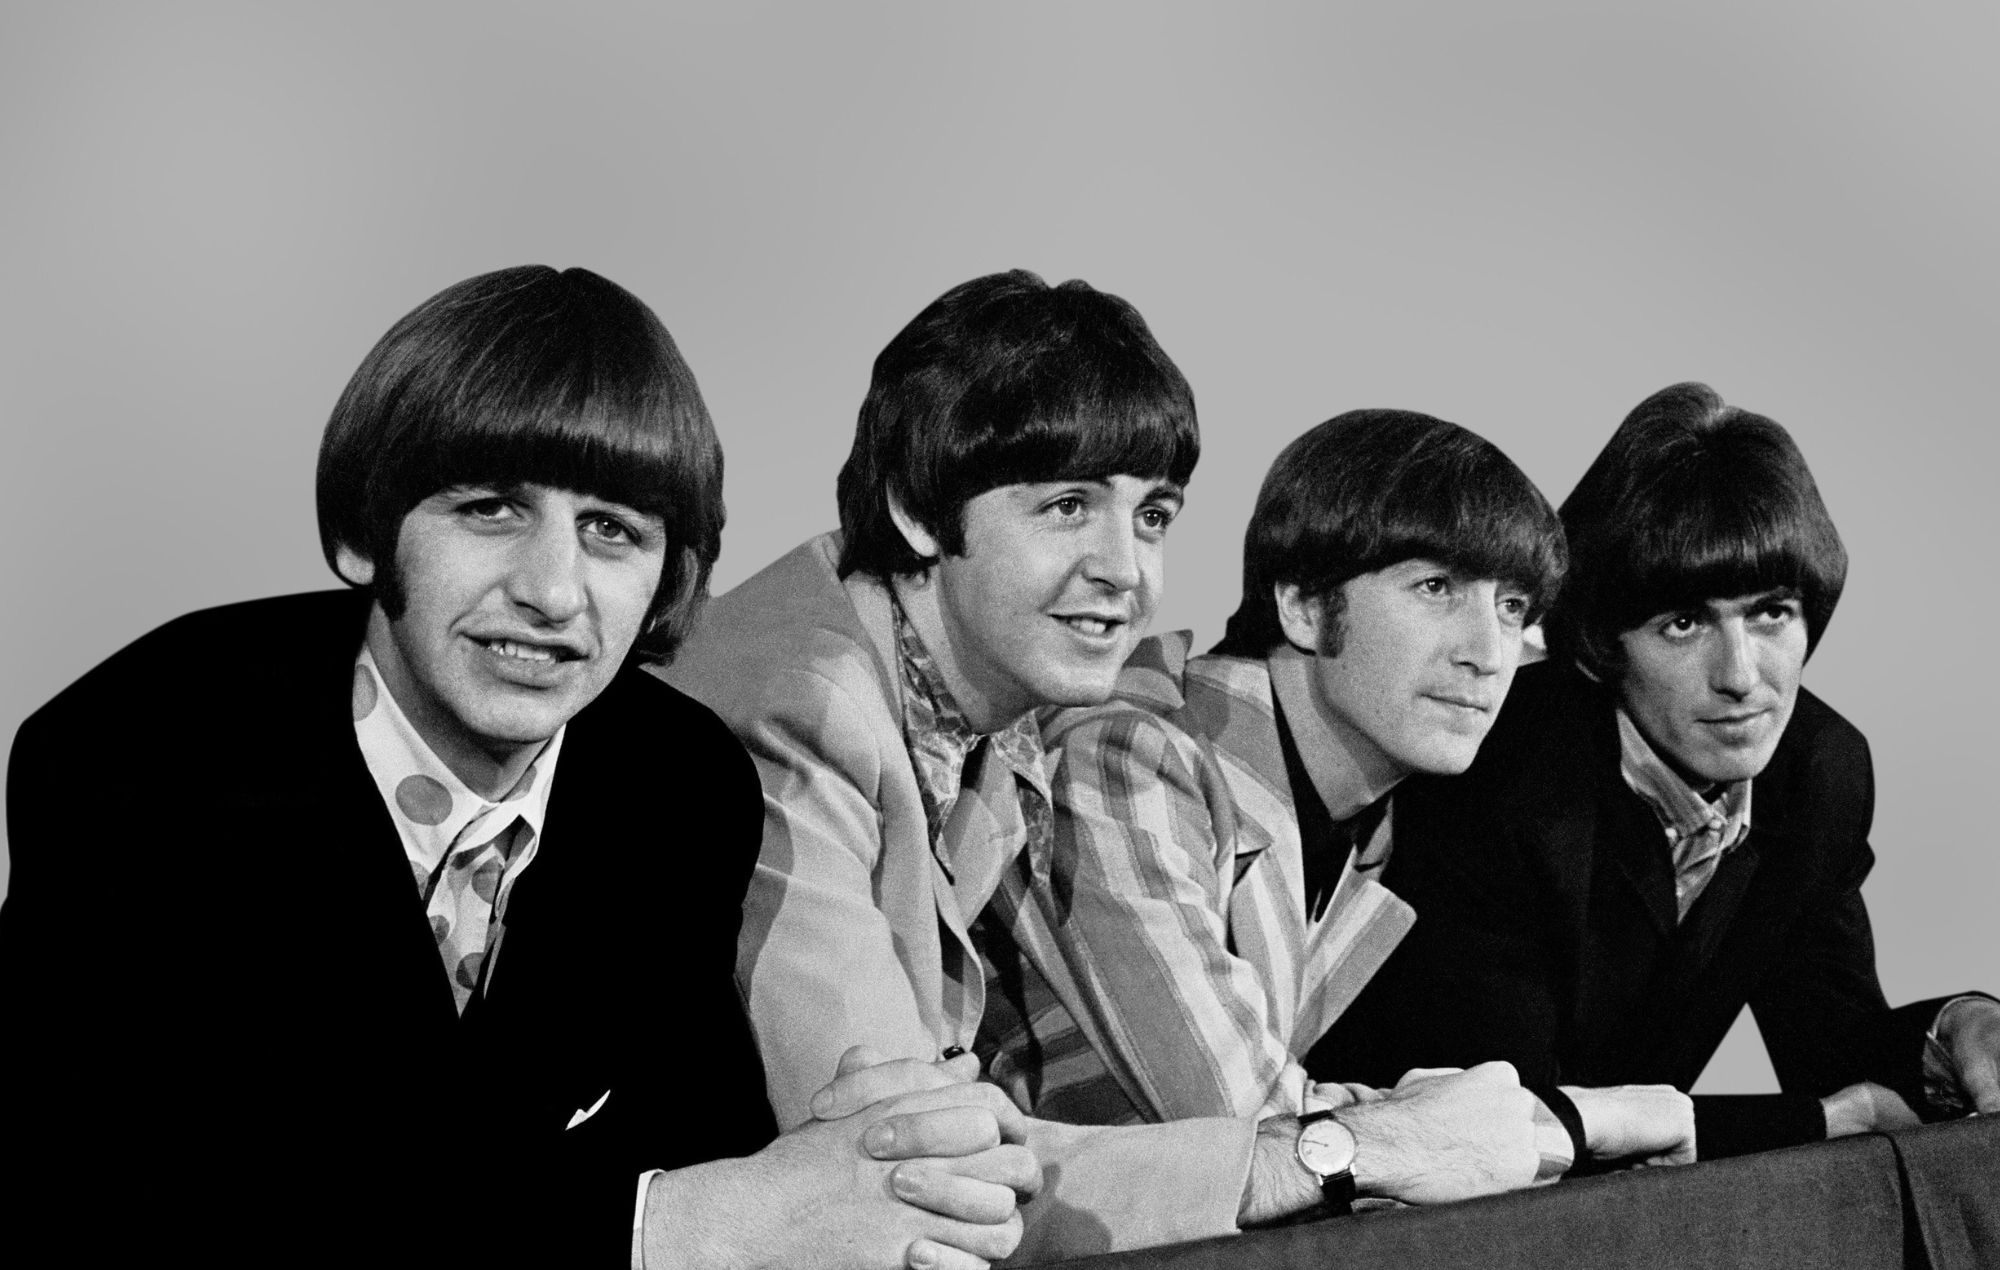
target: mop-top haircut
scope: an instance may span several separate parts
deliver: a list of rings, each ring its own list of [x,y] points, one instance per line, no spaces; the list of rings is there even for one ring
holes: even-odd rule
[[[447,288],[402,318],[371,350],[342,393],[323,435],[317,475],[317,502],[323,552],[337,573],[336,550],[344,545],[375,564],[374,594],[392,620],[406,607],[394,560],[401,524],[416,504],[447,487],[544,485],[606,499],[661,518],[669,545],[660,583],[634,654],[645,660],[668,661],[690,628],[704,599],[724,520],[721,450],[693,375],[658,317],[632,294],[588,270],[524,266],[481,275]]]
[[[1801,452],[1783,427],[1766,417],[1727,405],[1712,388],[1693,382],[1674,385],[1650,396],[1629,414],[1560,509],[1573,558],[1569,578],[1548,622],[1551,652],[1569,657],[1602,681],[1613,684],[1624,669],[1619,636],[1658,614],[1697,609],[1708,600],[1774,592],[1797,595],[1807,623],[1808,657],[1822,635],[1844,588],[1848,557]]]
[[[1199,457],[1199,440],[1192,391],[1131,304],[1074,279],[1052,288],[1033,273],[1018,270],[974,279],[951,289],[920,312],[878,355],[850,455],[838,476],[837,491],[843,539],[840,575],[862,572],[883,579],[922,572],[937,561],[913,551],[890,515],[891,497],[951,555],[963,554],[963,508],[973,497],[1003,485],[1128,475],[1185,486]]]
[[[1503,579],[1528,593],[1533,622],[1561,587],[1567,558],[1558,518],[1533,483],[1498,448],[1463,427],[1423,414],[1387,408],[1346,412],[1311,429],[1282,450],[1264,480],[1245,536],[1242,599],[1214,653],[1261,659],[1286,642],[1274,593],[1278,585],[1296,585],[1307,600],[1321,605],[1322,654],[1338,655],[1342,585],[1353,578],[1414,558],[1426,558],[1467,577]]]

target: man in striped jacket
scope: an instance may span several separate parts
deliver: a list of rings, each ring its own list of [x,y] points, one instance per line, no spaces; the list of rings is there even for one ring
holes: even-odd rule
[[[1044,730],[1055,765],[1056,844],[1052,866],[1036,893],[1054,948],[1026,949],[1005,1009],[991,1009],[983,1041],[995,1077],[1036,1114],[1084,1123],[1331,1111],[1377,1091],[1313,1081],[1300,1060],[1391,955],[1417,915],[1393,890],[1394,787],[1412,773],[1454,774],[1467,768],[1505,698],[1530,628],[1559,585],[1566,558],[1559,522],[1532,483],[1494,446],[1459,426],[1407,411],[1374,410],[1346,413],[1308,432],[1284,451],[1265,480],[1246,538],[1243,600],[1212,653],[1191,657],[1187,631],[1147,639],[1128,660],[1111,703],[1056,714]],[[1691,1114],[1682,1094],[1663,1089],[1545,1092],[1544,1176],[1559,1174],[1578,1153],[1691,1160]]]

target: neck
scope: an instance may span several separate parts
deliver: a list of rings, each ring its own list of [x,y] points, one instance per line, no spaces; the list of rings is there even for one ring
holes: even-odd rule
[[[965,674],[942,607],[935,568],[918,575],[896,575],[891,585],[904,614],[937,669],[953,701],[974,731],[985,734],[1002,730],[1028,713],[1035,704],[1008,700],[995,693],[984,691]]]
[[[1314,657],[1286,646],[1274,651],[1267,661],[1275,695],[1313,785],[1332,820],[1344,820],[1386,795],[1407,774],[1327,707],[1313,684]]]
[[[512,789],[547,743],[547,738],[529,742],[480,744],[467,737],[436,701],[415,687],[392,649],[389,622],[378,603],[371,614],[366,638],[387,691],[430,751],[476,795],[493,802]]]

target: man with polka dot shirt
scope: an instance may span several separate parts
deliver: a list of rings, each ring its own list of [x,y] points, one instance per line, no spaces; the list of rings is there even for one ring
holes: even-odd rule
[[[763,812],[755,769],[713,714],[635,667],[670,658],[701,604],[722,528],[721,455],[694,380],[660,321],[632,295],[589,272],[524,266],[451,286],[396,323],[354,374],[323,434],[318,517],[327,561],[351,588],[195,612],[140,638],[61,693],[20,728],[8,769],[11,892],[0,912],[0,1143],[7,1159],[5,1249],[64,1249],[86,1262],[177,1248],[222,1265],[283,1261],[433,1264],[975,1266],[1011,1252],[1020,1235],[1016,1203],[1040,1185],[1020,1115],[990,1086],[915,1078],[851,1051],[824,1100],[831,1116],[778,1139],[731,972],[742,896],[758,848]],[[124,764],[151,751],[174,764]]]

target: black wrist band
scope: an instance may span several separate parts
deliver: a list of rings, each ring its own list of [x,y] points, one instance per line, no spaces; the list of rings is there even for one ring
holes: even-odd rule
[[[1580,1114],[1572,1099],[1557,1086],[1531,1086],[1525,1087],[1542,1102],[1563,1126],[1571,1140],[1573,1151],[1572,1169],[1590,1163],[1592,1159]]]

